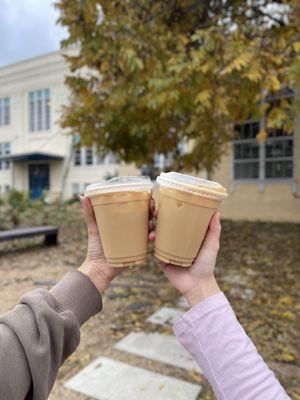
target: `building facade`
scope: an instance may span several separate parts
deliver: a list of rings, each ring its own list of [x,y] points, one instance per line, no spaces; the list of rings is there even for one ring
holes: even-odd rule
[[[257,143],[256,136],[264,121],[249,120],[235,128],[239,132],[237,139],[228,147],[227,152],[213,175],[213,179],[220,182],[229,189],[230,196],[221,208],[224,216],[231,219],[253,219],[273,221],[300,222],[300,122],[299,118],[294,121],[294,130],[292,135],[287,135],[280,129],[274,129],[268,133],[268,138],[262,143]],[[287,99],[300,94],[296,91],[287,91],[283,96]]]
[[[68,103],[68,91],[64,83],[68,68],[60,51],[45,55],[0,68],[0,194],[4,194],[13,188],[30,193],[33,198],[38,198],[44,191],[50,199],[60,198],[67,199],[82,192],[88,184],[95,183],[115,175],[128,175],[139,174],[139,170],[133,166],[118,163],[112,154],[103,159],[98,156],[95,148],[75,147],[71,137],[59,125],[62,106]],[[227,151],[213,175],[213,179],[223,184],[229,191],[229,198],[222,206],[223,217],[234,219],[265,220],[300,222],[300,123],[298,119],[295,123],[294,135],[290,136],[285,135],[279,130],[274,131],[264,143],[258,144],[255,139],[261,121],[247,121],[236,128],[241,134],[228,146]],[[159,156],[158,163],[164,165],[163,157]]]
[[[133,167],[118,164],[112,154],[103,159],[98,157],[94,148],[83,148],[75,149],[70,135],[63,131],[59,125],[62,106],[68,102],[68,91],[63,82],[68,71],[67,65],[60,52],[54,52],[43,56],[38,57],[0,68],[0,193],[5,193],[13,187],[22,191],[29,191],[33,198],[39,197],[43,191],[52,198],[61,197],[65,199],[82,192],[88,184],[98,182],[110,176],[136,172]]]

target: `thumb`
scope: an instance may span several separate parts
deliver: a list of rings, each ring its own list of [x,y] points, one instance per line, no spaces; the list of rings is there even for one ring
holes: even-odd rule
[[[96,221],[92,206],[89,198],[80,196],[80,198],[83,208],[83,212],[88,231],[89,236],[92,235],[98,234],[98,230]]]
[[[208,230],[204,241],[202,247],[203,248],[209,249],[217,252],[219,249],[219,244],[221,229],[220,218],[220,214],[217,210],[217,212],[215,212],[210,222]]]

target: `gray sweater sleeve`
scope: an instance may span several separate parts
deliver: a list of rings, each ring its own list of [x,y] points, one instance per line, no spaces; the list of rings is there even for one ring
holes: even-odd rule
[[[23,296],[17,306],[11,311],[0,317],[0,400],[40,400],[47,399],[55,381],[59,368],[66,358],[74,352],[80,342],[80,326],[101,310],[102,304],[100,294],[87,276],[78,271],[71,271],[62,280],[49,291],[41,289],[35,290]]]

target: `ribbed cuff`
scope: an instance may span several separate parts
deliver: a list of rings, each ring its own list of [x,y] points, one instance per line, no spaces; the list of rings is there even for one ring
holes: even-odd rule
[[[64,276],[50,291],[50,292],[56,299],[62,310],[69,310],[74,313],[78,320],[80,326],[84,324],[89,318],[101,311],[102,307],[102,302],[101,295],[92,282],[85,274],[77,270],[73,270]]]

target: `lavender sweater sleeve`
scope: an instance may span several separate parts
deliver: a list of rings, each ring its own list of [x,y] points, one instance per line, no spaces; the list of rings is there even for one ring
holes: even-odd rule
[[[267,366],[251,341],[238,321],[228,301],[223,293],[219,293],[206,299],[195,306],[185,314],[174,326],[174,332],[179,340],[195,359],[203,370],[213,389],[218,399],[223,400],[285,400],[289,398],[271,370]]]

